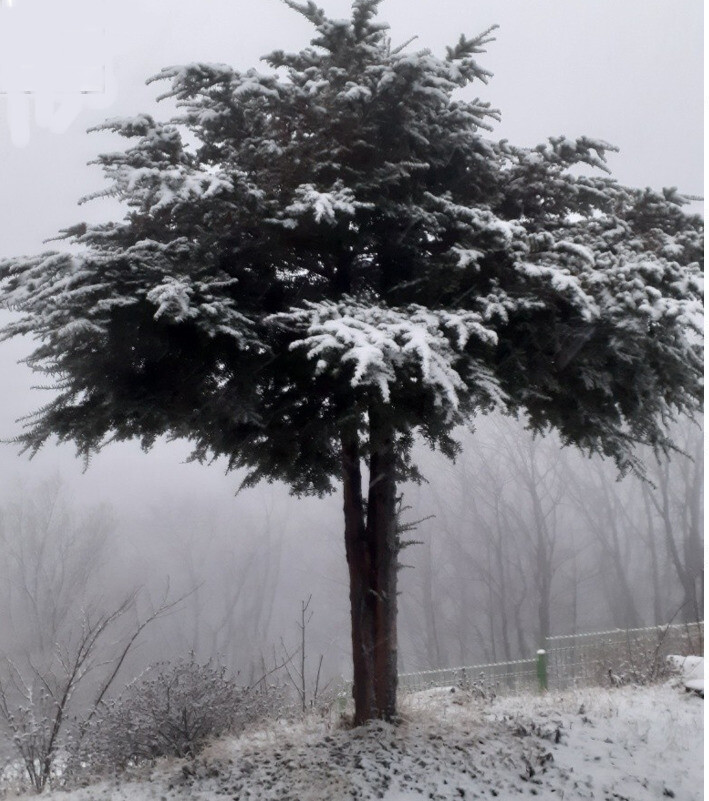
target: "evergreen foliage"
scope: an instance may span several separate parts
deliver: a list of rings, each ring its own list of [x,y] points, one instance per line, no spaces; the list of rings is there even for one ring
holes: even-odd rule
[[[230,468],[249,468],[249,482],[280,479],[299,493],[330,491],[340,474],[339,444],[342,431],[366,433],[368,408],[374,403],[397,432],[401,476],[414,470],[407,457],[414,433],[453,454],[452,428],[493,407],[526,414],[534,430],[558,429],[565,442],[612,456],[624,470],[633,464],[633,443],[667,446],[663,426],[677,411],[696,411],[701,401],[701,304],[702,220],[684,213],[686,199],[673,190],[658,192],[622,187],[606,174],[606,142],[558,137],[530,150],[486,135],[499,113],[459,91],[490,76],[475,60],[491,40],[491,30],[471,39],[462,36],[443,58],[407,47],[393,48],[377,15],[379,0],[354,0],[351,20],[331,20],[313,3],[286,2],[316,27],[311,46],[295,54],[276,51],[264,58],[269,70],[239,72],[223,64],[192,64],[164,69],[157,77],[180,108],[176,118],[163,123],[146,114],[98,126],[126,137],[127,149],[97,158],[110,184],[102,194],[122,199],[128,210],[122,222],[77,226],[61,233],[73,249],[0,262],[0,297],[23,315],[4,329],[3,338],[28,333],[41,341],[27,363],[52,377],[60,394],[30,418],[19,441],[33,453],[52,436],[74,441],[85,458],[111,440],[138,438],[147,449],[161,435],[192,440],[195,459],[226,456]],[[601,175],[579,176],[577,166],[600,168]]]

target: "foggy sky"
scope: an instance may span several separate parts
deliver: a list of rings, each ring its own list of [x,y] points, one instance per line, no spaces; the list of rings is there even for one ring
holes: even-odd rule
[[[278,48],[296,50],[307,44],[311,28],[305,20],[276,0],[13,0],[12,7],[0,3],[0,92],[0,162],[0,257],[37,252],[45,239],[71,224],[120,216],[120,210],[108,200],[77,207],[78,198],[104,186],[99,168],[84,165],[99,152],[120,147],[122,142],[105,134],[86,135],[85,130],[108,117],[148,112],[158,117],[168,113],[153,102],[162,87],[143,83],[164,66],[193,61],[226,62],[242,69],[258,65],[259,56]],[[479,85],[476,93],[502,111],[502,120],[491,136],[530,146],[552,135],[589,135],[617,145],[621,151],[609,159],[614,176],[623,183],[638,186],[678,186],[682,192],[699,195],[703,192],[702,4],[696,0],[503,0],[384,0],[379,15],[390,23],[393,45],[419,35],[412,48],[429,47],[440,53],[462,33],[474,34],[498,23],[497,40],[478,61],[495,74],[488,86]],[[182,464],[189,448],[177,442],[143,455],[133,444],[113,446],[98,457],[85,475],[70,446],[50,447],[30,463],[10,444],[0,445],[0,502],[10,496],[17,481],[31,481],[57,471],[79,499],[107,500],[128,511],[176,493],[196,492],[202,496],[229,499],[239,480],[218,468]],[[28,389],[37,379],[16,361],[28,352],[27,342],[0,343],[0,438],[7,439],[20,429],[15,420],[45,402],[42,394]],[[277,502],[284,525],[288,527],[287,500],[279,490],[264,488],[232,503]],[[84,80],[101,81],[103,91],[79,96],[73,82],[84,59]],[[31,78],[41,88],[46,77],[44,94],[18,95],[16,81]],[[347,16],[348,0],[325,0],[322,4],[331,16]],[[47,94],[53,72],[66,82],[63,93]],[[67,58],[65,72],[57,71],[56,58]],[[21,60],[25,72],[12,72]],[[83,40],[93,32],[99,42]]]

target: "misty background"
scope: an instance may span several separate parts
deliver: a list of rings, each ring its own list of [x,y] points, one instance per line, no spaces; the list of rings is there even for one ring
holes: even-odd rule
[[[139,609],[157,608],[164,598],[188,597],[150,627],[124,669],[127,676],[154,661],[194,653],[201,659],[217,656],[247,683],[297,645],[300,603],[312,595],[307,651],[314,670],[321,653],[326,677],[350,674],[349,604],[339,496],[297,499],[278,483],[236,493],[242,477],[224,473],[223,464],[189,464],[187,444],[161,442],[145,455],[136,444],[111,444],[84,472],[70,445],[44,449],[30,462],[12,443],[0,445],[0,650],[31,648],[76,619],[82,607],[112,604],[139,587]],[[403,552],[399,634],[400,670],[407,671],[529,657],[547,635],[660,624],[703,617],[702,525],[703,449],[700,428],[680,420],[675,440],[687,452],[659,465],[648,452],[647,469],[654,486],[629,477],[618,483],[615,466],[560,447],[556,437],[532,440],[519,421],[492,416],[478,419],[476,433],[460,432],[463,450],[455,465],[421,447],[418,458],[427,483],[403,487],[402,523],[421,521],[406,537],[417,542]],[[77,207],[77,199],[103,187],[99,169],[85,165],[100,152],[123,147],[119,137],[84,132],[108,117],[145,113],[167,118],[171,108],[154,103],[161,87],[144,81],[165,66],[193,61],[226,62],[245,70],[274,48],[297,50],[309,42],[308,23],[277,0],[212,0],[204,1],[19,0],[0,8],[0,32],[39,89],[31,96],[7,89],[0,99],[0,257],[39,252],[43,241],[71,224],[122,217],[120,206],[107,199]],[[633,186],[677,186],[683,194],[703,194],[702,6],[695,2],[508,0],[416,2],[386,0],[380,9],[396,45],[418,34],[413,46],[441,51],[464,31],[472,35],[498,23],[497,40],[479,61],[495,75],[477,94],[502,111],[502,121],[489,136],[532,146],[553,135],[591,135],[621,148],[608,162],[617,181]],[[48,394],[30,387],[43,381],[20,362],[33,343],[19,340],[0,344],[0,438],[7,440],[20,430],[19,419],[44,403]],[[101,47],[79,52],[101,82],[100,90],[79,96],[68,71],[64,89],[42,87],[42,76],[81,46],[80,26],[100,39]],[[327,12],[347,16],[347,0],[326,0]],[[7,49],[0,65],[0,92],[12,71]],[[0,311],[0,326],[12,312]]]

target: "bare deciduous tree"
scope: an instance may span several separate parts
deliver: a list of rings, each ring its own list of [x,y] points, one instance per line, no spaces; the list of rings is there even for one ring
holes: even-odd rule
[[[308,657],[307,642],[307,628],[313,616],[310,606],[312,595],[306,600],[301,600],[300,607],[300,617],[296,624],[299,631],[299,642],[296,648],[290,652],[282,640],[283,659],[282,665],[297,695],[301,710],[304,714],[309,707],[315,707],[322,692],[329,686],[329,682],[325,687],[320,687],[321,674],[324,657],[323,653],[319,655],[318,664],[311,682],[309,682],[306,667],[306,662]]]
[[[656,460],[652,476],[657,485],[655,491],[648,487],[644,488],[645,496],[658,514],[667,552],[681,585],[683,594],[680,613],[681,618],[685,623],[703,619],[703,599],[704,589],[702,528],[703,512],[703,467],[704,455],[702,429],[686,420],[676,436],[684,452]]]
[[[135,594],[131,594],[110,612],[84,611],[71,640],[56,643],[49,659],[37,665],[28,654],[16,661],[6,656],[0,670],[0,721],[10,735],[15,751],[20,758],[32,787],[37,792],[41,792],[51,779],[56,756],[71,711],[79,715],[80,722],[73,736],[80,737],[114,682],[129,651],[144,628],[175,605],[166,603],[134,626],[127,632],[120,630],[127,617],[135,611]],[[90,698],[75,704],[78,694],[90,684]],[[119,641],[112,640],[116,633]]]
[[[70,509],[58,480],[41,485],[34,493],[24,495],[1,512],[0,539],[6,558],[0,565],[0,612],[5,622],[0,635],[0,730],[21,762],[32,788],[39,793],[50,783],[58,750],[65,744],[69,727],[78,738],[114,683],[140,633],[148,624],[175,606],[164,598],[157,608],[141,615],[136,604],[138,590],[114,592],[109,584],[107,540],[112,524],[108,509],[99,507],[81,515]]]

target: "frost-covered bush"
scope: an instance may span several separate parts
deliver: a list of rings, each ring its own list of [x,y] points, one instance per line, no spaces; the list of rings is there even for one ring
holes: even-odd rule
[[[647,645],[632,650],[628,649],[624,652],[614,654],[615,659],[611,658],[607,662],[605,682],[612,686],[633,685],[646,685],[666,680],[672,674],[661,649]]]
[[[265,685],[251,688],[240,687],[226,674],[226,669],[212,662],[201,664],[192,658],[178,661],[157,663],[128,685],[120,696],[105,705],[93,719],[74,752],[71,762],[71,772],[76,780],[83,774],[95,774],[120,770],[166,756],[182,757],[194,755],[209,740],[224,734],[237,732],[253,721],[271,716],[281,707],[282,695],[280,689]]]

